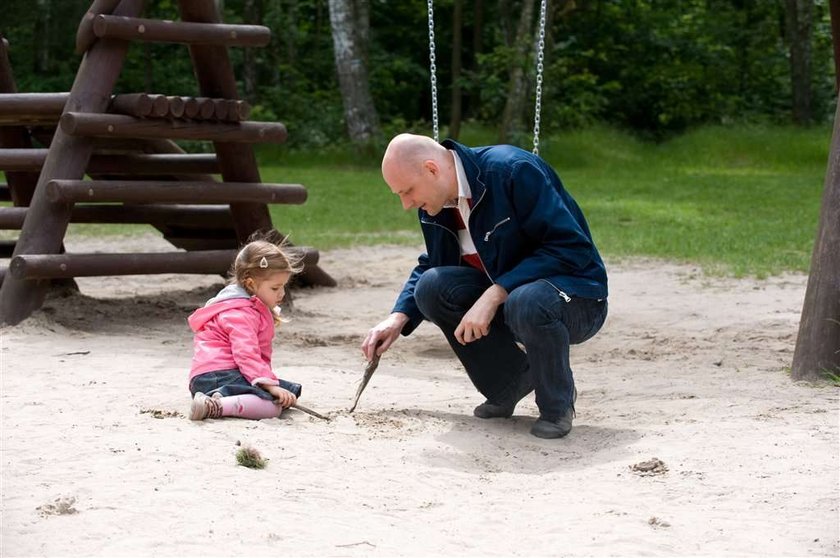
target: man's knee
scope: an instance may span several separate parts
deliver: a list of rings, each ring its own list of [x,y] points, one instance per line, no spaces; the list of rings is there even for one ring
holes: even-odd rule
[[[414,297],[420,311],[428,317],[439,305],[440,301],[441,291],[446,284],[437,268],[431,268],[423,272],[415,286]]]
[[[540,324],[545,321],[545,312],[543,312],[543,302],[545,295],[544,289],[537,283],[530,283],[517,288],[510,293],[504,305],[504,313],[505,321],[513,331],[519,335],[523,335],[538,328]]]

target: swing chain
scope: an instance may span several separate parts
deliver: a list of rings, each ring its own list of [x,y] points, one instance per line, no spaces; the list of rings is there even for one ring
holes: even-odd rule
[[[437,96],[436,64],[434,23],[433,0],[427,0],[428,8],[429,44],[430,73],[432,108],[433,136],[435,141],[439,142],[439,121]]]
[[[535,93],[534,137],[533,138],[533,153],[539,156],[539,144],[541,113],[541,101],[542,93],[544,52],[545,40],[546,12],[547,0],[541,0],[539,28],[539,37],[537,49],[537,69]]]

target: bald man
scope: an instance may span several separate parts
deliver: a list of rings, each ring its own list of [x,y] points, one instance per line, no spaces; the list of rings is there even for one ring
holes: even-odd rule
[[[400,334],[408,335],[425,319],[439,326],[477,389],[487,400],[473,409],[476,418],[511,418],[518,402],[534,390],[540,415],[530,432],[539,438],[561,438],[571,431],[577,392],[569,359],[570,344],[582,343],[598,333],[607,315],[607,274],[583,214],[552,168],[538,156],[508,145],[469,148],[448,139],[439,144],[427,137],[402,133],[391,140],[382,160],[382,176],[405,210],[417,209],[426,247],[398,297],[391,314],[369,331],[361,347],[367,359],[388,350]]]

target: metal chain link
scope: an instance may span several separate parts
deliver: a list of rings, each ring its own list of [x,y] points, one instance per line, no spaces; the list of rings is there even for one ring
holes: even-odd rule
[[[537,64],[535,96],[534,128],[533,145],[533,153],[539,155],[539,145],[541,114],[541,102],[543,77],[546,16],[547,0],[541,0],[539,28],[539,38],[537,48]]]
[[[432,109],[433,131],[434,141],[439,142],[439,122],[437,92],[436,67],[435,44],[433,0],[428,0],[429,49]]]

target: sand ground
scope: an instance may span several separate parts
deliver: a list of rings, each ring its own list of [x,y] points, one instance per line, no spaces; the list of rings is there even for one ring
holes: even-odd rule
[[[380,247],[322,252],[321,265],[340,282],[337,288],[295,289],[292,320],[277,332],[274,365],[280,376],[304,384],[303,403],[333,418],[327,423],[291,409],[278,419],[189,421],[186,379],[192,340],[184,318],[222,285],[219,276],[153,276],[79,279],[82,294],[54,299],[23,324],[0,329],[1,556],[628,556],[839,556],[838,388],[791,382],[788,373],[806,281],[800,274],[760,281],[704,277],[696,268],[652,261],[608,262],[611,282],[610,315],[600,334],[571,353],[579,392],[574,430],[565,440],[539,440],[527,432],[538,412],[531,396],[519,405],[512,419],[479,420],[471,412],[481,400],[435,327],[426,323],[387,352],[354,414],[347,413],[365,364],[358,346],[368,329],[386,315],[417,254],[411,247]],[[237,466],[235,454],[242,444],[252,446],[270,460],[264,470]],[[662,464],[649,471],[636,470],[655,457]],[[144,249],[163,243],[149,236]]]

